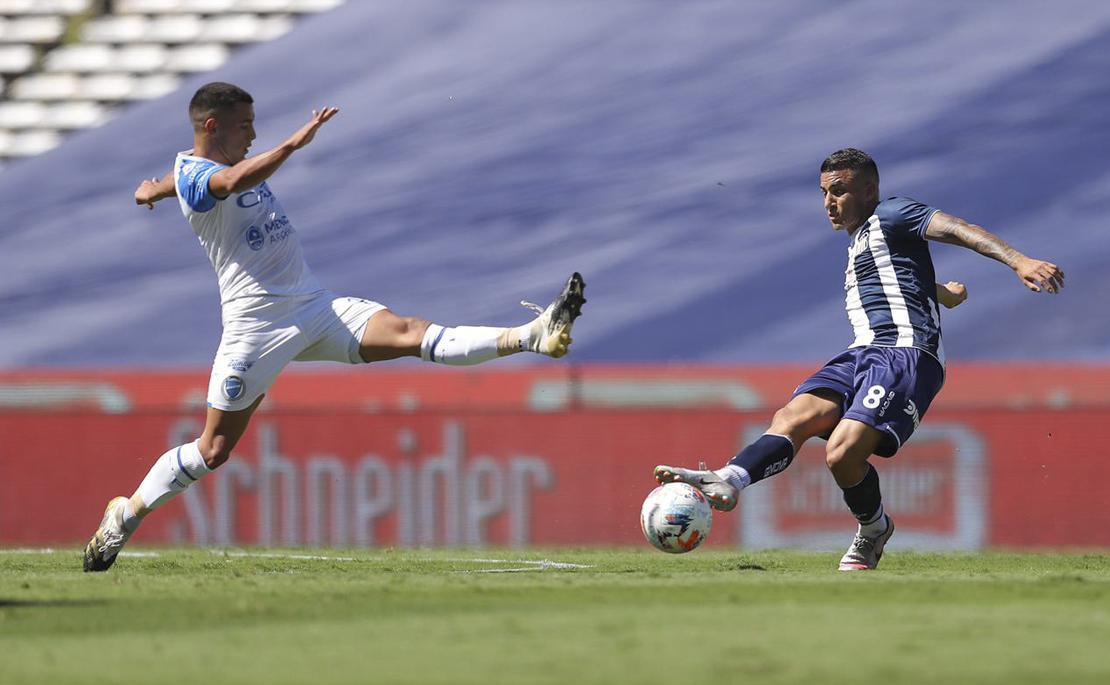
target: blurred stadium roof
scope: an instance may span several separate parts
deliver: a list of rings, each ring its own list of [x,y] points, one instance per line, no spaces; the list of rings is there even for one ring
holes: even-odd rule
[[[278,143],[323,104],[339,104],[343,112],[270,181],[297,228],[317,277],[335,292],[383,301],[396,311],[448,323],[516,324],[528,318],[517,300],[547,301],[572,269],[586,275],[589,303],[575,333],[575,359],[582,361],[822,361],[851,340],[842,300],[845,237],[829,230],[816,186],[818,164],[833,149],[856,145],[879,161],[884,195],[908,195],[983,225],[1031,255],[1059,262],[1068,273],[1068,287],[1058,299],[1029,294],[1005,267],[950,246],[933,246],[938,278],[967,282],[972,299],[944,317],[947,354],[955,360],[1105,360],[1110,349],[1110,318],[1101,314],[1110,290],[1105,223],[1110,211],[1110,127],[1110,4],[1096,1],[1007,3],[775,2],[460,3],[445,1],[351,3],[309,18],[275,41],[243,49],[219,70],[194,77],[169,96],[139,104],[102,127],[74,135],[50,152],[12,164],[0,172],[0,366],[207,366],[219,339],[218,295],[212,270],[173,201],[148,212],[131,201],[138,181],[169,171],[175,151],[192,146],[184,108],[195,87],[212,79],[236,82],[256,96],[258,152]]]

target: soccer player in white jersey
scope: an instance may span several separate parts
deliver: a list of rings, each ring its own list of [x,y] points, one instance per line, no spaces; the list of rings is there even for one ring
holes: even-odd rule
[[[330,106],[314,112],[307,123],[276,148],[250,158],[246,155],[255,136],[253,98],[241,88],[227,83],[210,83],[200,88],[190,102],[189,113],[194,131],[194,148],[178,154],[171,174],[141,183],[135,194],[136,203],[148,205],[175,196],[217,273],[221,297],[223,333],[210,375],[206,424],[200,438],[171,449],[158,458],[132,496],[112,498],[84,554],[85,571],[106,571],[143,518],[226,461],[278,373],[291,361],[328,360],[349,363],[366,363],[411,356],[449,365],[471,365],[525,350],[557,358],[567,354],[572,326],[580,312],[585,284],[577,272],[570,277],[561,293],[546,309],[524,302],[539,315],[528,324],[506,328],[474,326],[445,327],[419,318],[398,316],[380,303],[334,295],[319,284],[305,263],[296,231],[266,181],[295,151],[310,143],[319,129],[339,112]]]
[[[870,156],[857,149],[842,149],[829,156],[821,165],[820,186],[827,215],[834,230],[848,232],[849,254],[845,283],[846,309],[856,338],[847,349],[802,383],[785,406],[775,413],[768,431],[716,471],[660,465],[654,469],[658,482],[685,482],[700,488],[717,510],[733,510],[741,489],[785,470],[802,444],[812,437],[827,438],[826,463],[858,523],[857,533],[839,565],[840,571],[875,569],[895,528],[882,506],[878,474],[869,461],[870,456],[892,457],[913,432],[944,381],[944,357],[937,303],[952,308],[966,299],[966,289],[959,283],[936,284],[927,240],[963,246],[1009,266],[1030,291],[1056,293],[1064,286],[1064,272],[1054,264],[1028,257],[980,227],[907,198],[895,197],[880,200],[878,167]]]

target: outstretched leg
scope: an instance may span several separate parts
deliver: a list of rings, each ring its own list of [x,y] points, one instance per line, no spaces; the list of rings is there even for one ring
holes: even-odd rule
[[[197,481],[226,461],[246,429],[251,416],[262,400],[261,395],[249,408],[237,411],[225,411],[208,407],[204,432],[199,439],[170,449],[158,458],[130,498],[119,496],[110,501],[100,524],[84,550],[84,571],[105,571],[112,566],[121,550],[145,516],[180,494]]]
[[[735,508],[739,492],[753,483],[781,472],[788,467],[797,451],[808,438],[830,434],[840,417],[840,396],[831,391],[818,389],[797,396],[775,414],[769,430],[734,457],[721,469],[710,471],[703,468],[695,470],[664,465],[656,466],[655,475],[657,482],[685,482],[701,489],[714,508],[726,511]]]
[[[359,354],[365,362],[383,361],[408,356],[418,356],[427,361],[452,365],[473,365],[518,352],[529,351],[553,357],[561,357],[567,353],[571,341],[570,332],[584,302],[584,282],[580,274],[574,273],[568,280],[562,291],[546,309],[525,302],[539,314],[535,320],[521,326],[504,328],[480,326],[445,327],[416,317],[403,317],[386,310],[374,314],[367,323],[360,341]]]

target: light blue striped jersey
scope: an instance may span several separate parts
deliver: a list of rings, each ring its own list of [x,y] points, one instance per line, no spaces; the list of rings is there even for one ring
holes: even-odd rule
[[[846,310],[856,338],[849,347],[873,346],[918,348],[934,356],[943,364],[944,358],[934,270],[924,231],[936,210],[906,197],[893,197],[881,201],[871,216],[851,234],[845,278]]]

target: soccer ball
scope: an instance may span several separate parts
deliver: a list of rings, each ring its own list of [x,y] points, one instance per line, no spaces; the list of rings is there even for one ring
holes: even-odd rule
[[[711,528],[711,508],[703,493],[689,484],[676,482],[664,484],[654,489],[647,497],[642,506],[640,519],[643,532],[648,541],[661,551],[678,554],[688,552],[698,547],[707,537]]]

